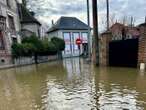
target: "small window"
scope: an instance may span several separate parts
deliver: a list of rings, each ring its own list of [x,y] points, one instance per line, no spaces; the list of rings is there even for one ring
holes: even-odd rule
[[[8,15],[9,28],[12,30],[15,30],[15,26],[14,19],[12,16]]]
[[[0,31],[0,49],[3,50],[4,48],[4,44],[2,31]]]

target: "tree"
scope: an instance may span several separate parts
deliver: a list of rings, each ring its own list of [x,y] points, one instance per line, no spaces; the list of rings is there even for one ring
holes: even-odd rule
[[[41,55],[44,51],[44,47],[42,41],[35,35],[33,35],[29,37],[25,37],[22,41],[23,44],[28,43],[32,45],[33,49],[34,50],[32,54],[33,54],[35,59],[35,63],[38,64],[37,60],[38,62],[38,55]]]
[[[23,45],[16,43],[15,42],[12,46],[12,54],[14,58],[17,58],[23,55]]]
[[[57,38],[56,37],[52,38],[52,39],[49,43],[48,39],[41,40],[37,37],[35,36],[37,35],[31,35],[33,36],[23,38],[22,41],[22,43],[20,44],[18,43],[14,43],[12,46],[12,53],[14,58],[18,58],[22,56],[34,56],[35,62],[37,65],[38,63],[38,56],[51,55],[53,55],[61,53],[61,50],[62,52],[65,48],[65,43],[63,39]]]
[[[51,41],[55,46],[57,50],[57,55],[58,53],[59,58],[62,58],[61,50],[62,52],[65,48],[65,41],[62,39],[57,37],[53,37],[51,40]]]
[[[51,40],[51,42],[55,44],[57,49],[57,51],[63,51],[65,48],[65,43],[63,39],[57,37],[53,37]]]

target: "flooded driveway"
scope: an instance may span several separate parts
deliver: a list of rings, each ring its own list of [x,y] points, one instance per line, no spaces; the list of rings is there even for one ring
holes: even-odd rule
[[[92,65],[88,64],[82,59],[75,58],[73,59],[67,59],[63,61],[54,62],[43,64],[36,66],[35,65],[12,69],[2,70],[0,72],[0,110],[142,110],[146,109],[146,73],[138,71],[137,69],[123,68],[97,68]]]

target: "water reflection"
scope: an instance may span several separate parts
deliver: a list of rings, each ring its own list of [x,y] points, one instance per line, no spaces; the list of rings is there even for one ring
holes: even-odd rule
[[[24,67],[13,69],[4,70],[0,71],[0,110],[142,110],[146,109],[146,72],[140,72],[136,69],[122,68],[97,68],[90,64],[87,64],[83,59],[75,58],[73,59],[67,59],[63,61],[54,62],[43,64]]]

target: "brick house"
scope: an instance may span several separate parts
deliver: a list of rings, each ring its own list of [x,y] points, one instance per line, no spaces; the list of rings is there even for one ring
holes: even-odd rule
[[[100,65],[106,66],[109,65],[109,60],[110,46],[109,44],[113,42],[117,42],[116,41],[120,43],[120,42],[124,42],[122,44],[125,42],[130,41],[128,40],[136,39],[140,37],[141,37],[142,34],[141,33],[142,28],[138,27],[125,26],[125,25],[118,23],[116,23],[110,27],[109,31],[107,31],[101,34],[100,37],[99,48],[100,54],[99,52],[100,61]],[[137,54],[138,57],[134,60],[138,60],[138,65],[139,65],[141,61],[139,61],[143,53],[142,51],[142,54],[139,54],[140,51],[142,46],[141,47],[142,41],[140,39],[142,38],[140,38],[139,41],[137,40],[139,47],[134,48],[137,49],[138,52],[134,54],[135,55]],[[131,58],[133,55],[131,53],[128,53],[132,55]],[[121,50],[121,51],[125,52],[122,50]],[[123,55],[125,55],[124,52]],[[124,48],[124,47],[120,47],[123,48]],[[125,46],[125,44],[123,45]],[[126,45],[128,45],[127,43]],[[119,55],[118,53],[117,55]],[[125,49],[126,51],[126,48]]]
[[[110,27],[110,31],[112,34],[112,40],[128,39],[135,38],[139,37],[140,34],[139,29],[140,28],[136,27],[126,26],[120,23],[116,23],[114,24]]]

